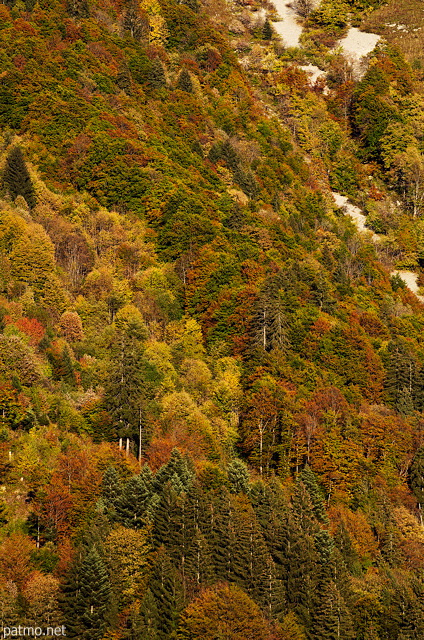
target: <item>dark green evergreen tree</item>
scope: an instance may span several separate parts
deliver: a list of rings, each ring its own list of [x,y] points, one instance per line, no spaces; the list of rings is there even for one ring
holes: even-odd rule
[[[318,602],[315,606],[313,616],[313,626],[312,637],[316,640],[355,640],[355,633],[352,618],[348,609],[334,582],[330,580],[324,583],[317,593]]]
[[[421,377],[414,357],[409,351],[408,347],[400,340],[389,342],[386,352],[382,355],[386,371],[385,386],[385,391],[389,402],[396,410],[405,415],[412,414],[414,407],[414,400],[420,401],[419,397],[422,392]]]
[[[160,493],[168,481],[175,485],[174,489],[178,493],[182,491],[187,491],[193,482],[195,476],[192,464],[188,458],[183,456],[178,449],[174,448],[171,453],[169,461],[158,470],[154,478],[154,488],[157,493]]]
[[[316,477],[309,465],[306,465],[299,475],[299,481],[303,483],[307,490],[310,496],[313,507],[314,514],[318,521],[323,524],[328,524],[329,522],[328,517],[325,510],[323,494],[317,482]]]
[[[208,542],[212,552],[213,567],[214,573],[218,580],[234,581],[234,556],[233,554],[236,542],[233,519],[233,511],[231,501],[231,497],[227,490],[223,490],[214,497],[212,508],[213,508],[213,525]]]
[[[112,358],[110,374],[105,384],[104,401],[104,406],[111,416],[119,436],[129,438],[136,443],[135,448],[139,453],[145,449],[150,439],[151,435],[146,415],[149,409],[153,407],[155,390],[160,382],[161,376],[156,367],[147,361],[143,354],[143,348],[137,337],[127,333],[120,334],[112,349]]]
[[[104,501],[106,514],[112,522],[116,520],[116,507],[121,497],[122,493],[121,479],[117,470],[114,467],[110,466],[105,471],[102,482],[102,496]]]
[[[200,529],[196,529],[192,538],[186,554],[186,567],[185,572],[187,579],[187,584],[192,585],[197,588],[211,584],[214,578],[213,563],[212,552],[205,536],[201,533]]]
[[[74,368],[68,346],[65,346],[62,352],[61,361],[62,359],[61,370],[61,378],[70,385],[73,386],[77,383],[76,382]]]
[[[138,621],[137,630],[140,635],[136,636],[145,640],[158,640],[159,638],[158,632],[159,620],[158,606],[157,605],[151,590],[147,589],[140,606],[139,620]]]
[[[243,493],[247,494],[249,490],[249,474],[246,465],[241,461],[236,459],[231,462],[228,466],[228,480],[230,492],[235,494],[239,493]]]
[[[193,86],[190,74],[189,73],[186,69],[183,69],[180,74],[177,83],[176,88],[182,91],[189,92],[187,93],[192,93],[193,91]]]
[[[176,630],[179,616],[185,605],[183,588],[180,577],[163,547],[158,550],[152,571],[152,576],[149,582],[149,587],[154,600],[149,602],[149,608],[151,619],[151,627],[156,628],[157,640],[168,640],[175,637]],[[157,613],[157,620],[153,619],[155,610]]]
[[[128,95],[132,95],[133,91],[132,77],[130,71],[126,65],[120,67],[117,75],[116,82],[117,86],[122,90]]]
[[[357,551],[355,550],[351,539],[347,530],[343,523],[341,523],[338,528],[334,536],[335,543],[340,552],[344,562],[348,570],[351,574],[357,574],[360,570],[360,563]]]
[[[11,197],[14,199],[18,196],[22,196],[25,200],[31,209],[35,206],[36,202],[35,194],[31,179],[27,168],[21,148],[16,145],[9,153],[6,160],[6,164],[3,175],[4,181]]]
[[[115,501],[114,505],[117,521],[127,528],[131,528],[138,529],[144,527],[151,518],[152,514],[154,495],[151,487],[147,486],[143,477],[139,476],[134,476],[125,483],[120,494]]]
[[[273,33],[272,27],[268,19],[266,19],[263,27],[262,34],[263,39],[268,41],[272,39]]]
[[[89,551],[82,560],[78,558],[71,569],[63,589],[64,611],[68,637],[80,640],[96,640],[102,638],[110,622],[111,594],[110,580],[104,563],[94,546]]]
[[[155,59],[151,61],[148,77],[149,86],[153,89],[159,89],[167,86],[166,78],[163,66],[159,59]]]

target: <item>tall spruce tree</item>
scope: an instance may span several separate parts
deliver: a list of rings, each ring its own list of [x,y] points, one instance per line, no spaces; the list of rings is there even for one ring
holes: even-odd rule
[[[266,19],[263,27],[262,34],[263,39],[268,41],[272,39],[273,33],[272,27],[268,19]]]
[[[110,623],[111,589],[109,577],[104,563],[96,550],[93,546],[82,560],[77,558],[68,575],[68,579],[64,585],[63,592],[65,622],[68,636],[76,640],[96,640],[103,637],[106,629]]]
[[[344,600],[333,581],[329,580],[324,582],[317,593],[317,602],[314,608],[313,617],[312,637],[316,640],[354,640],[355,634],[352,618]]]
[[[10,195],[14,199],[19,195],[24,198],[30,208],[34,208],[36,201],[34,189],[32,183],[24,158],[21,148],[16,145],[9,153],[6,160],[6,164],[3,175],[3,178]]]
[[[241,461],[236,459],[231,462],[228,466],[228,480],[230,492],[235,494],[239,493],[243,493],[247,494],[249,489],[249,474],[246,465]]]
[[[152,514],[148,507],[152,507],[152,502],[154,495],[151,487],[147,486],[144,478],[140,476],[134,476],[125,483],[120,494],[117,498],[114,504],[116,516],[116,520],[126,527],[137,529],[144,527]]]
[[[184,595],[182,583],[178,572],[175,568],[164,548],[163,547],[158,550],[152,572],[152,576],[149,582],[149,588],[154,598],[149,602],[151,621],[151,626],[156,629],[156,636],[157,640],[168,640],[175,637],[176,630],[179,616],[185,605]],[[157,613],[157,620],[153,619],[155,610]]]
[[[105,471],[102,482],[102,495],[105,506],[106,514],[111,522],[116,521],[116,506],[121,496],[122,490],[120,477],[118,472],[114,467],[110,466]]]
[[[314,514],[318,521],[323,524],[328,524],[329,522],[324,506],[324,500],[322,492],[319,486],[315,475],[309,465],[306,465],[299,475],[299,479],[305,486],[310,496]]]

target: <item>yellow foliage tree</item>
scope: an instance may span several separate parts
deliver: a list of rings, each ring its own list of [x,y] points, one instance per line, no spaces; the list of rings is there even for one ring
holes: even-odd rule
[[[161,13],[161,8],[158,0],[142,0],[140,4],[140,9],[146,13],[148,17],[150,31],[149,38],[149,43],[154,44],[165,44],[169,34],[166,26],[166,22]]]
[[[112,583],[116,593],[121,595],[125,603],[130,602],[135,598],[139,598],[143,595],[143,591],[148,573],[148,555],[150,551],[149,537],[150,533],[148,529],[138,530],[128,529],[120,525],[110,533],[106,540],[106,549],[112,571],[111,572]]]

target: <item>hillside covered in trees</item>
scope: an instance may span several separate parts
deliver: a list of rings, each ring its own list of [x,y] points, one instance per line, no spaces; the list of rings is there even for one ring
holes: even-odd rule
[[[271,2],[206,0],[5,0],[0,5],[0,627],[66,625],[67,638],[84,640],[423,640],[424,624],[424,306],[394,271],[411,270],[424,287],[424,105],[419,0],[407,0],[403,28],[396,28],[396,6],[373,0],[294,1],[303,29],[300,48],[286,47],[272,26],[278,17]],[[361,64],[345,55],[336,45],[351,25],[377,29],[385,37]],[[343,194],[363,210],[370,233],[360,233],[349,216],[336,205],[332,192]],[[304,67],[315,64],[326,74],[313,82]]]

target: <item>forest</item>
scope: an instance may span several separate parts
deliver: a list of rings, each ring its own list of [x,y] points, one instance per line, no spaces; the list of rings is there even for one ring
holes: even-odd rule
[[[275,31],[276,9],[269,0],[1,0],[0,6],[0,632],[21,625],[44,628],[64,625],[70,640],[423,640],[424,629],[424,306],[395,271],[413,271],[424,296],[424,67],[421,0],[383,3],[379,0],[296,0],[293,4],[303,28],[299,47],[288,47]],[[352,24],[382,35],[375,49],[359,64],[336,45]],[[370,233],[362,233],[334,200],[335,191],[363,210]],[[313,81],[302,66],[317,65],[325,74]]]

